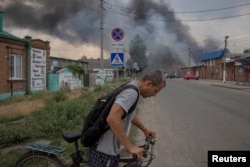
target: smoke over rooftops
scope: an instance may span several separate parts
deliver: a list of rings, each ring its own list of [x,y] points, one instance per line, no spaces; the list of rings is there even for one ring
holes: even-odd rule
[[[104,5],[105,10],[104,29],[104,47],[109,52],[111,40],[109,34],[114,26],[118,26],[123,28],[126,33],[126,43],[127,47],[129,42],[137,33],[141,36],[147,46],[150,53],[149,60],[150,65],[156,64],[161,67],[166,69],[174,64],[186,64],[188,57],[188,48],[191,48],[191,57],[194,63],[198,62],[199,58],[204,52],[218,49],[218,42],[212,39],[208,39],[202,43],[197,43],[190,33],[189,27],[180,21],[172,12],[174,11],[168,4],[163,1],[143,0],[132,0],[127,3],[118,2],[124,6],[119,6],[117,1],[109,0]],[[0,10],[5,12],[4,21],[6,27],[28,28],[34,31],[50,34],[68,42],[77,44],[84,43],[92,44],[100,46],[100,11],[99,0],[24,0],[16,0],[14,1],[4,1],[0,6]],[[158,60],[160,62],[154,62]]]

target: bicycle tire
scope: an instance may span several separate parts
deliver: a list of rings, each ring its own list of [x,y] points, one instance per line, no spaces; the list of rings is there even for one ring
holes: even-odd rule
[[[28,151],[28,152],[22,155],[15,163],[13,167],[63,167],[65,166],[60,159],[58,159],[55,155],[46,153],[47,152],[33,151]]]

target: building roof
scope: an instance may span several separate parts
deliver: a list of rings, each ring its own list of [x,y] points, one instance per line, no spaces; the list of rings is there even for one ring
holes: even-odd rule
[[[99,59],[87,59],[86,61],[90,62],[89,63],[88,70],[91,70],[95,68],[101,68],[101,60]],[[115,67],[111,67],[110,64],[110,59],[103,59],[103,68],[107,69],[111,69]]]
[[[220,50],[218,51],[217,51],[210,53],[202,55],[200,59],[202,61],[213,59],[219,58],[223,56],[224,54],[224,50]]]
[[[0,37],[6,38],[18,41],[23,42],[27,42],[25,43],[29,42],[25,39],[22,39],[9,33],[5,31],[0,31]]]
[[[243,65],[250,65],[250,57],[248,57],[244,58],[235,60],[236,62],[240,62],[241,64],[241,65],[245,66]]]
[[[81,62],[86,64],[90,63],[86,60],[83,60],[79,59],[81,60],[77,60],[66,58],[60,57],[50,56],[50,59],[65,60],[73,62]]]

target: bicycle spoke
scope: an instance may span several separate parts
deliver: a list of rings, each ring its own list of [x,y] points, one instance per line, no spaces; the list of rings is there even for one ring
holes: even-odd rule
[[[50,160],[50,159],[47,158],[35,157],[34,158],[28,159],[19,167],[36,167],[34,166],[39,167],[57,167],[57,163],[56,165],[55,162]]]

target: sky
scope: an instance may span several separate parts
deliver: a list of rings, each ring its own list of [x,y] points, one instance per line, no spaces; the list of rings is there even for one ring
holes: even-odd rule
[[[187,65],[190,55],[192,65],[198,64],[201,55],[225,48],[225,36],[229,36],[227,46],[232,53],[242,53],[244,49],[250,49],[250,0],[164,0],[104,0],[103,38],[104,58],[109,58],[111,51],[111,44],[112,42],[111,33],[114,28],[118,27],[123,29],[125,33],[123,41],[125,44],[125,55],[128,59],[129,43],[138,33],[147,47],[147,53],[149,56],[149,64],[153,67],[155,66],[165,68],[176,66],[183,66]],[[0,11],[4,11],[4,30],[12,34],[21,38],[27,35],[35,39],[41,39],[45,41],[50,41],[51,51],[51,56],[73,59],[79,59],[83,56],[90,58],[100,58],[101,49],[100,20],[101,16],[100,9],[100,0],[0,0]]]

